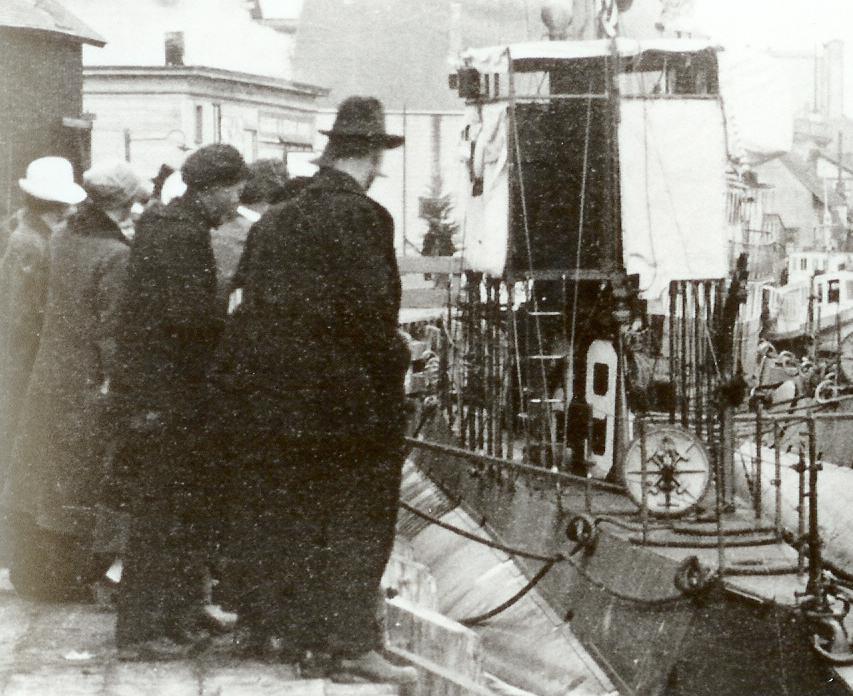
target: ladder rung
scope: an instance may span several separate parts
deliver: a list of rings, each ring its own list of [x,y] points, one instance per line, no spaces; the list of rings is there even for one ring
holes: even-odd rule
[[[550,317],[555,317],[562,316],[564,312],[558,311],[532,311],[528,313],[529,316]]]
[[[529,359],[534,360],[557,360],[565,358],[565,354],[542,354],[538,355],[532,355],[528,356]]]

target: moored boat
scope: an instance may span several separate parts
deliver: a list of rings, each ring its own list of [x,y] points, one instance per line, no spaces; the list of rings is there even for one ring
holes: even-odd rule
[[[725,234],[726,133],[714,45],[698,40],[663,39],[644,42],[615,38],[606,40],[538,42],[466,51],[453,81],[467,105],[468,180],[462,282],[450,309],[420,335],[435,358],[423,386],[432,407],[420,420],[412,458],[426,476],[508,549],[541,595],[623,694],[847,693],[844,665],[853,662],[845,621],[849,597],[842,578],[824,573],[818,517],[820,415],[808,413],[757,414],[748,427],[756,437],[746,485],[735,414],[747,393],[740,342],[748,273],[746,257],[730,273]],[[792,540],[780,516],[781,476],[775,473],[769,501],[764,460],[775,457],[783,431],[801,469],[798,504],[804,512]],[[760,446],[764,440],[777,446],[768,455]]]

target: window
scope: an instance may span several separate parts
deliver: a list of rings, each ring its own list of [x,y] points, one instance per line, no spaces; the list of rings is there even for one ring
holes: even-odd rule
[[[800,270],[805,271],[808,269],[808,262],[807,258],[803,257],[799,259],[799,264]]]
[[[245,129],[246,143],[246,147],[245,158],[249,161],[255,161],[258,157],[258,134],[257,130],[251,129]]]
[[[827,299],[828,303],[839,303],[840,299],[840,288],[838,279],[833,279],[828,281],[827,286]]]
[[[165,66],[184,66],[184,36],[183,32],[169,32],[165,34]]]
[[[194,139],[195,143],[199,145],[203,143],[204,129],[204,123],[203,119],[204,115],[204,110],[202,105],[195,105],[195,112]]]
[[[606,453],[607,435],[607,422],[606,418],[593,418],[592,422],[591,437],[590,445],[593,453],[597,456],[602,456]]]
[[[222,140],[222,123],[221,104],[213,104],[213,143],[220,143]]]
[[[609,368],[607,364],[603,363],[595,363],[593,370],[593,390],[595,395],[602,396],[606,395],[608,391],[609,373]]]

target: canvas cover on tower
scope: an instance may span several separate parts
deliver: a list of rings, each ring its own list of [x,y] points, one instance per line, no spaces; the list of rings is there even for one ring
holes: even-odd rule
[[[461,155],[462,165],[466,170],[461,178],[463,189],[458,195],[463,208],[462,240],[465,267],[498,277],[503,274],[506,262],[509,230],[508,226],[509,204],[507,107],[505,103],[485,104],[479,113],[473,108],[467,114],[461,142]]]
[[[720,104],[716,99],[631,99],[622,101],[619,129],[621,208],[623,259],[628,273],[640,273],[643,298],[659,299],[672,280],[721,278],[727,275],[728,253],[725,218],[726,154],[724,124]],[[465,211],[463,232],[465,267],[500,277],[506,269],[509,250],[515,249],[515,266],[524,270],[526,245],[510,241],[510,228],[517,237],[525,226],[510,214],[511,185],[509,179],[509,117],[506,103],[485,104],[481,118],[472,110],[467,121],[461,152],[468,175],[463,177],[465,189],[461,196]],[[536,214],[541,206],[526,205],[527,226],[532,238],[534,262],[538,268],[549,256],[555,260],[554,267],[573,267],[572,236],[577,234],[580,204],[575,195],[560,204],[557,191],[549,192],[549,211],[562,204],[566,225],[547,224],[567,240],[556,239],[537,229],[546,216]],[[584,217],[584,248],[595,242],[593,236],[603,234],[601,167],[599,158],[590,156]],[[524,186],[528,202],[542,198],[531,169],[523,161]],[[553,146],[582,153],[583,143],[580,135],[577,143],[558,141]],[[582,253],[582,268],[591,268],[596,259]],[[567,159],[578,169],[583,158]],[[522,161],[531,147],[522,143]],[[599,148],[602,140],[592,139]],[[550,251],[538,247],[548,244]]]
[[[639,273],[642,297],[649,300],[663,299],[671,280],[723,278],[728,272],[728,245],[725,214],[726,190],[726,144],[723,117],[719,102],[714,99],[636,99],[621,102],[619,134],[622,238],[624,263],[628,274]]]

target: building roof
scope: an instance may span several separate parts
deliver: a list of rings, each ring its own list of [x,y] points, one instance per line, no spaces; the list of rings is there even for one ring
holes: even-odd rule
[[[68,37],[81,43],[103,46],[106,42],[100,35],[54,0],[3,0],[0,4],[0,27],[5,27],[47,32]]]
[[[808,164],[791,153],[781,156],[780,160],[783,164],[804,187],[816,198],[821,202],[829,206],[834,206],[843,205],[844,201],[839,197],[832,186],[825,186],[823,180],[814,172],[809,168]]]
[[[223,81],[250,86],[299,94],[310,97],[321,97],[328,94],[328,89],[310,84],[256,74],[204,66],[119,66],[91,65],[84,67],[84,76],[112,78],[140,78],[153,77],[159,79],[179,79],[194,78]],[[140,82],[139,87],[143,92],[147,89],[144,82]]]
[[[816,155],[816,159],[820,159],[824,160],[834,167],[838,167],[840,165],[843,170],[849,174],[853,174],[853,163],[850,162],[849,156],[845,155],[840,163],[836,155],[835,157],[819,151]]]

